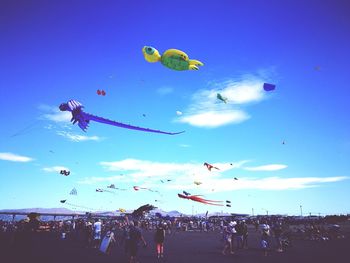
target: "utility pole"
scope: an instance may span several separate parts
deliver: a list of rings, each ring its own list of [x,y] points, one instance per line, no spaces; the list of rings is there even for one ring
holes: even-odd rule
[[[252,216],[254,216],[254,208],[252,208]]]
[[[301,217],[303,216],[302,207],[302,205],[300,205],[300,209]]]

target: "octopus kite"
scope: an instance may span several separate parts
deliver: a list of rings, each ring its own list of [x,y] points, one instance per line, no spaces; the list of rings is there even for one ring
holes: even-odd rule
[[[200,195],[188,195],[178,194],[178,197],[185,199],[191,200],[197,202],[203,203],[206,204],[218,206],[223,206],[222,201],[218,201],[203,199],[205,198],[200,197]]]
[[[118,127],[130,129],[147,132],[151,132],[164,134],[173,135],[179,134],[184,132],[184,131],[172,133],[173,132],[168,132],[157,130],[146,128],[135,126],[114,121],[104,118],[87,113],[81,109],[85,107],[81,103],[75,100],[70,100],[66,103],[62,103],[58,108],[62,111],[68,111],[72,113],[71,121],[73,124],[78,123],[78,126],[85,132],[87,129],[90,121],[94,121]]]

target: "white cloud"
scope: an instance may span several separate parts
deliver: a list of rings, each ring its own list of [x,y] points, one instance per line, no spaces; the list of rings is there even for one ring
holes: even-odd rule
[[[112,182],[117,180],[120,182],[134,182],[141,183],[147,187],[154,187],[171,190],[192,190],[194,191],[200,189],[202,193],[223,192],[244,189],[273,190],[303,189],[305,188],[316,187],[322,184],[341,181],[349,178],[344,176],[332,177],[301,177],[285,178],[277,177],[255,178],[247,178],[236,175],[231,175],[227,178],[226,172],[235,169],[244,169],[243,165],[248,162],[247,160],[231,163],[211,163],[215,166],[221,169],[209,171],[204,167],[202,163],[164,163],[133,159],[124,159],[124,160],[112,162],[103,162],[99,163],[108,171],[121,171],[126,172],[126,176],[122,178],[120,176],[104,177],[94,177],[86,178],[81,182],[92,184],[102,182]],[[164,178],[171,179],[171,183],[167,184],[159,184],[159,180]],[[202,183],[199,187],[194,184],[194,181],[199,181]],[[239,180],[234,180],[235,176]]]
[[[69,168],[62,166],[54,166],[52,167],[48,167],[42,168],[43,171],[48,172],[60,172],[61,170],[65,170],[69,171]]]
[[[58,123],[70,122],[71,118],[72,117],[70,112],[66,111],[60,111],[58,107],[54,107],[46,105],[40,105],[39,108],[41,111],[48,112],[40,116],[44,119],[52,121]]]
[[[211,111],[203,112],[196,114],[194,114],[180,118],[179,122],[187,123],[194,126],[201,127],[205,127],[212,128],[221,126],[234,123],[239,123],[248,119],[249,119],[249,117],[244,111],[238,110],[232,110],[224,112],[216,111]]]
[[[98,141],[102,140],[102,138],[97,136],[90,136],[80,135],[64,131],[57,131],[56,133],[59,135],[68,139],[75,142],[88,141]]]
[[[15,154],[7,152],[3,152],[5,153],[0,153],[0,160],[10,161],[15,162],[29,162],[34,160],[34,159],[29,157],[23,156],[22,156]]]
[[[186,144],[180,144],[179,146],[183,148],[187,148],[192,147],[190,145]]]
[[[107,183],[126,182],[130,182],[130,179],[120,176],[111,176],[107,177],[86,177],[79,181],[77,182],[80,184],[86,184],[91,185],[105,183],[105,182]],[[119,187],[118,185],[117,187]],[[121,188],[123,188],[122,186]]]
[[[287,168],[287,165],[281,164],[268,164],[270,165],[265,165],[253,167],[246,167],[243,169],[250,171],[274,171],[281,170]]]
[[[162,87],[157,89],[157,93],[159,93],[161,95],[166,95],[172,93],[174,91],[173,88],[169,87]]]
[[[340,176],[338,177],[300,177],[290,178],[270,177],[257,179],[255,178],[239,178],[239,180],[226,179],[212,180],[208,180],[205,184],[201,185],[202,191],[211,191],[213,188],[215,192],[222,192],[238,190],[242,189],[257,190],[291,190],[308,188],[315,187],[319,186],[320,184],[327,183],[342,181],[349,178],[344,176]],[[181,186],[186,188],[186,185]]]
[[[200,90],[193,94],[192,98],[192,102],[184,114],[178,117],[175,121],[189,124],[193,126],[213,128],[229,124],[236,124],[244,121],[250,118],[249,114],[245,112],[242,107],[247,104],[262,101],[265,97],[265,93],[263,89],[263,80],[258,78],[249,76],[242,80],[238,81],[234,80],[213,84],[216,87],[208,90]],[[227,104],[217,99],[217,95],[218,93],[227,98]]]

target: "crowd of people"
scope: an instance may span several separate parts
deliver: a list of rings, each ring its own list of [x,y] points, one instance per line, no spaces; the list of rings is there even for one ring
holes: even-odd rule
[[[68,240],[82,247],[100,249],[104,236],[109,238],[107,248],[104,252],[108,254],[117,247],[122,247],[130,262],[136,262],[138,247],[141,243],[144,247],[149,246],[142,235],[144,231],[152,232],[154,236],[154,244],[150,245],[154,248],[156,258],[164,258],[164,242],[168,235],[176,235],[177,232],[188,231],[216,232],[224,244],[221,252],[223,255],[234,254],[238,249],[249,249],[249,232],[256,231],[260,237],[260,244],[262,255],[267,256],[269,251],[274,250],[278,252],[282,252],[292,245],[292,239],[301,238],[311,240],[321,240],[325,241],[344,237],[341,233],[338,224],[327,225],[320,221],[307,222],[303,225],[299,225],[282,218],[241,219],[216,217],[208,218],[202,218],[188,217],[173,219],[152,218],[132,220],[127,217],[116,219],[80,218],[75,220],[55,221],[41,221],[36,217],[19,221],[0,221],[0,239],[11,245],[28,236],[44,232],[51,233],[55,238],[63,241]]]

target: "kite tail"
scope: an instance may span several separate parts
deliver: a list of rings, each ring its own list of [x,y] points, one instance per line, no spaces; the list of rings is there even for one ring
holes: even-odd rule
[[[90,120],[93,121],[110,125],[118,127],[124,128],[141,131],[147,132],[151,132],[164,134],[173,135],[181,134],[182,133],[186,131],[176,132],[169,132],[140,127],[122,123],[97,116],[87,113],[84,112],[85,121],[88,123]]]

